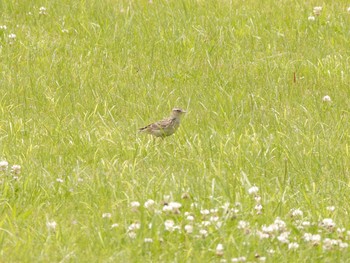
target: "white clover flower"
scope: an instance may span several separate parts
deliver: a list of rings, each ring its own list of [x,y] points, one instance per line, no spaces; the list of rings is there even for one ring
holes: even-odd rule
[[[238,222],[238,224],[237,228],[240,229],[244,229],[249,228],[249,222],[241,220]]]
[[[339,245],[339,241],[334,239],[326,238],[323,241],[323,249],[325,250],[329,250]]]
[[[2,25],[1,27],[0,25],[0,30],[6,30],[7,28],[7,26],[6,25]]]
[[[213,214],[218,212],[218,209],[216,208],[212,208],[214,209],[210,209],[210,213],[212,213]]]
[[[46,15],[47,13],[46,14],[47,9],[46,8],[42,6],[42,7],[39,8],[39,14],[42,15]]]
[[[322,99],[323,102],[331,102],[331,99],[329,95],[325,95]]]
[[[130,226],[129,224],[128,231],[132,231],[140,229],[141,225],[141,223],[139,222],[134,222],[136,223],[132,223]]]
[[[205,238],[206,237],[208,236],[208,231],[204,229],[201,229],[199,232],[200,235]]]
[[[209,215],[210,213],[211,212],[207,209],[204,209],[199,212],[203,215]]]
[[[188,215],[186,218],[187,220],[192,222],[193,220],[194,222],[194,218],[195,219],[193,215]]]
[[[140,207],[140,203],[138,201],[134,201],[130,203],[131,208],[132,208],[136,210]]]
[[[212,222],[217,222],[219,220],[219,216],[216,215],[212,215],[214,216],[211,216],[209,220]]]
[[[8,169],[8,162],[4,160],[2,161],[0,161],[0,171],[4,171]]]
[[[319,16],[320,15],[323,8],[321,7],[323,6],[315,6],[313,9],[313,13],[317,16]]]
[[[153,243],[153,239],[151,238],[145,238],[144,241],[144,243]]]
[[[149,199],[144,203],[144,207],[147,209],[148,209],[152,208],[155,204],[155,201],[151,199]]]
[[[288,244],[288,249],[291,250],[295,250],[299,248],[299,244],[295,242],[292,242]]]
[[[16,38],[16,34],[12,33],[8,35],[8,38],[12,40],[15,40]]]
[[[191,234],[193,231],[193,226],[191,225],[185,225],[184,228],[186,233]]]
[[[180,210],[179,210],[182,206],[180,203],[176,202],[171,202],[167,205],[170,207],[171,207],[173,213],[178,214],[180,213]]]
[[[267,239],[271,236],[269,234],[264,232],[258,231],[257,230],[257,234],[260,239]]]
[[[167,231],[172,232],[175,230],[175,224],[173,220],[167,220],[164,222],[165,228]]]
[[[55,180],[59,183],[63,183],[64,181],[62,178],[58,178]]]
[[[250,195],[255,194],[259,191],[259,188],[256,186],[252,186],[252,187],[248,189],[248,192]]]
[[[277,230],[280,231],[284,231],[286,228],[286,223],[278,217],[277,217],[274,222],[275,223],[273,224],[277,226]]]
[[[259,214],[263,208],[264,207],[260,204],[258,204],[254,207],[255,211],[256,209]]]
[[[269,254],[274,254],[275,252],[275,250],[273,249],[268,249],[267,252]]]
[[[345,233],[346,229],[344,228],[337,228],[337,233],[342,234],[340,233]]]
[[[334,221],[330,218],[326,218],[324,219],[320,222],[320,226],[325,228],[329,230],[335,229],[334,228],[336,225]]]
[[[173,210],[173,208],[172,207],[168,205],[164,205],[162,209],[164,213],[165,212],[166,213],[174,211]]]
[[[312,224],[308,221],[304,221],[300,224],[302,224],[302,226],[307,227],[311,225]]]
[[[261,199],[261,196],[256,195],[254,198],[254,200],[258,203],[260,203]]]
[[[291,212],[291,216],[294,217],[302,217],[303,215],[303,211],[302,211],[299,209],[292,209]]]
[[[219,243],[216,248],[216,255],[219,256],[223,256],[224,252],[224,246],[220,243]]]
[[[243,257],[233,258],[232,257],[231,262],[246,262],[246,257],[241,256]]]
[[[309,16],[308,19],[310,21],[315,21],[316,18],[313,16]]]
[[[112,217],[111,213],[103,213],[102,216],[102,218],[111,218]]]
[[[119,224],[117,223],[115,223],[111,225],[111,228],[115,228],[119,227]]]
[[[48,221],[46,224],[47,228],[50,230],[55,230],[57,226],[57,223],[54,221]]]
[[[348,243],[344,242],[340,242],[339,244],[339,248],[344,249],[344,248],[348,248],[349,244],[348,246]]]
[[[303,239],[307,242],[309,242],[313,244],[313,245],[317,245],[319,244],[321,240],[321,236],[319,234],[315,234],[315,235],[309,233],[305,233],[303,236]]]
[[[19,165],[12,165],[11,170],[12,173],[16,174],[20,174],[21,170],[21,166]]]
[[[288,240],[290,232],[283,232],[276,238],[282,243],[289,243],[289,240]]]

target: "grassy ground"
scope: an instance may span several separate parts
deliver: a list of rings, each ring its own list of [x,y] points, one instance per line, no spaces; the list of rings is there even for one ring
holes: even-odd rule
[[[152,1],[47,1],[1,1],[0,6],[0,162],[0,262],[244,262],[347,262],[350,256],[349,247],[350,126],[349,121],[350,17],[346,1],[327,2],[303,1]],[[178,132],[162,141],[137,133],[138,128],[166,116],[175,105],[188,111]],[[312,13],[315,6],[323,6],[320,16]]]

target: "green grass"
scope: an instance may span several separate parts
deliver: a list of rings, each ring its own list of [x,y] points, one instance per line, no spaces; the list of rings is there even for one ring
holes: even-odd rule
[[[350,18],[345,0],[328,3],[297,1],[186,1],[101,1],[26,1],[1,1],[0,28],[0,159],[9,163],[8,169],[1,172],[0,199],[0,262],[217,262],[245,256],[249,262],[257,262],[266,256],[266,262],[347,262],[350,256],[349,248],[340,248],[340,244],[350,242],[349,202],[347,198],[350,193],[350,126],[349,122]],[[137,132],[138,128],[166,116],[175,105],[188,111],[177,134],[162,140],[153,139]],[[258,237],[263,226],[271,225],[278,217],[286,223],[286,229],[278,229],[265,239]],[[163,212],[163,204],[170,201],[181,202],[180,213]],[[288,245],[276,238],[285,231],[290,232],[288,241],[300,244],[296,250],[288,249]],[[321,241],[315,246],[304,240],[304,233],[321,234]],[[313,21],[308,20],[314,6],[323,5],[322,13]],[[325,230],[320,224],[324,218],[332,218],[337,226]],[[180,228],[172,232],[166,230],[164,222],[171,219]],[[247,191],[254,185],[259,187],[259,202]],[[17,181],[10,169],[16,164],[23,167]],[[332,249],[326,249],[327,237],[339,241]],[[224,256],[215,255],[217,244],[224,244]],[[291,209],[302,209],[303,216],[291,217]],[[148,209],[143,205],[149,198],[155,201],[154,208]],[[237,227],[242,220],[250,223],[245,231]],[[140,223],[140,229],[132,231],[128,227],[133,223]],[[129,206],[134,200],[140,202],[138,210]],[[260,202],[263,208],[260,214],[253,208]],[[186,233],[185,227],[193,224],[193,233]],[[328,94],[333,101],[327,103],[321,99]],[[40,6],[46,7],[46,14],[39,15]],[[195,217],[192,223],[187,219],[187,212]],[[312,223],[309,227],[299,227],[305,221]],[[209,215],[200,214],[206,209],[213,209]],[[202,237],[199,230],[207,230],[208,236]],[[145,243],[144,238],[152,238],[153,243]],[[56,221],[56,229],[47,225]],[[224,210],[225,203],[229,203],[229,211]],[[210,226],[203,226],[203,221],[211,222]],[[8,37],[12,33],[17,37],[12,40]],[[110,213],[111,217],[103,217],[103,213]],[[336,228],[346,228],[341,234]]]

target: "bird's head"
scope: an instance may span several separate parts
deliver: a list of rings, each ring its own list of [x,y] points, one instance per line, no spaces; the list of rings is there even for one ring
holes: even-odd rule
[[[176,108],[178,107],[174,108],[173,108],[172,112],[172,116],[175,117],[181,117],[184,113],[185,115],[186,111],[180,108]]]

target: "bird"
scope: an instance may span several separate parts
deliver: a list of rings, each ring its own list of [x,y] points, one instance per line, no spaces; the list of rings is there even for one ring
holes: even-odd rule
[[[181,117],[186,113],[186,111],[180,108],[176,107],[172,109],[171,115],[170,117],[150,124],[144,127],[139,129],[139,132],[150,134],[156,137],[159,137],[164,138],[171,135],[175,133],[178,128],[180,124]]]

